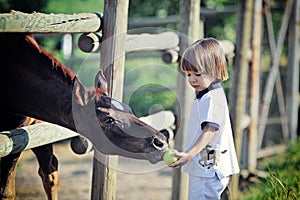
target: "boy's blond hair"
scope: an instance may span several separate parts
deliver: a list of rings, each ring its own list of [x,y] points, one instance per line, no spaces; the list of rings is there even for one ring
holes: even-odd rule
[[[227,64],[225,54],[220,43],[216,39],[212,38],[206,38],[199,40],[190,45],[190,47],[186,49],[181,59],[180,67],[182,71],[186,72],[187,71],[191,71],[208,74],[216,79],[224,81],[228,79]]]

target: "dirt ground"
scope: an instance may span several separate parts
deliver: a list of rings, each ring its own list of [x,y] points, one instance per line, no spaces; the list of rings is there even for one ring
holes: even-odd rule
[[[72,200],[76,199],[81,200],[89,200],[91,195],[92,166],[93,166],[93,152],[83,155],[78,155],[73,153],[68,142],[54,144],[54,151],[59,161],[59,171],[61,179],[59,193],[59,200]],[[171,198],[172,170],[166,167],[162,168],[162,169],[147,173],[132,173],[118,172],[117,179],[117,190],[116,194],[117,200],[167,200]],[[28,150],[23,152],[18,164],[16,182],[16,200],[42,200],[47,198],[43,190],[41,180],[37,174],[38,166],[37,161],[32,151]]]

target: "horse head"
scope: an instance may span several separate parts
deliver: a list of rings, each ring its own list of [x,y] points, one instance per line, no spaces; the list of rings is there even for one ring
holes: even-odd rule
[[[119,155],[139,159],[148,159],[152,164],[162,160],[163,153],[168,147],[166,136],[145,123],[139,120],[133,113],[131,109],[128,105],[118,101],[108,96],[107,82],[101,70],[99,71],[95,79],[95,90],[89,91],[82,85],[78,79],[75,80],[73,92],[73,113],[75,125],[79,133],[91,140],[95,148],[104,154]]]

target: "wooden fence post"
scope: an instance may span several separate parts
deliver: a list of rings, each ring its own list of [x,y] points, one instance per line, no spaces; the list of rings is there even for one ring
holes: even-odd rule
[[[177,92],[177,96],[179,104],[176,109],[176,114],[178,112],[176,128],[177,126],[177,134],[175,138],[175,148],[181,151],[183,150],[185,141],[185,135],[187,127],[187,123],[189,116],[190,111],[193,100],[193,90],[189,87],[187,82],[186,77],[182,71],[178,67]],[[191,44],[192,40],[199,39],[201,33],[204,33],[200,29],[200,0],[181,0],[181,25],[180,50],[180,55],[182,55],[185,49]],[[179,169],[173,171],[172,188],[172,200],[183,200],[187,199],[188,195],[188,178],[186,174],[182,173]]]
[[[105,0],[104,6],[103,27],[102,32],[103,42],[101,46],[101,54],[100,67],[104,72],[107,79],[111,97],[118,100],[122,101],[123,89],[124,63],[125,61],[125,43],[127,31],[128,9],[129,0]],[[117,172],[115,169],[118,161],[116,156],[107,156],[106,163],[102,163],[94,156],[93,178],[92,183],[92,193],[91,200],[112,200],[116,199],[116,186]]]
[[[250,118],[248,142],[249,143],[248,152],[248,166],[249,172],[254,173],[256,169],[257,161],[257,139],[258,129],[259,107],[259,93],[260,79],[261,47],[262,33],[261,35],[262,25],[262,0],[255,1],[253,24],[253,33],[254,31],[252,42],[252,64],[250,70],[250,112]]]
[[[239,70],[234,72],[234,79],[235,83],[234,86],[237,91],[233,93],[236,95],[231,97],[236,98],[236,103],[230,102],[234,109],[232,110],[234,117],[233,119],[234,135],[235,144],[238,160],[241,164],[242,145],[244,126],[243,122],[246,116],[245,111],[247,91],[247,86],[249,63],[249,58],[248,54],[250,49],[251,33],[251,27],[253,8],[253,0],[248,0],[244,1],[239,1],[240,9],[239,7],[238,20],[239,18],[238,24],[242,26],[236,26],[243,30],[237,36],[237,48],[236,57],[235,70]],[[236,198],[239,194],[239,175],[233,175],[232,182],[230,188],[231,194]]]
[[[288,43],[289,48],[288,52],[290,52],[288,56],[288,79],[286,80],[290,80],[289,88],[287,86],[287,106],[287,110],[288,114],[289,124],[290,139],[295,142],[297,138],[298,115],[299,101],[299,63],[300,59],[299,55],[300,37],[300,1],[295,1],[292,13],[291,24],[289,30],[289,45]]]

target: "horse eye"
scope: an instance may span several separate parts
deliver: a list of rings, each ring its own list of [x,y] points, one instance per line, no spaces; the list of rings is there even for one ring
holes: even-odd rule
[[[114,124],[115,120],[114,118],[110,117],[106,117],[104,120],[105,123],[108,124]]]

